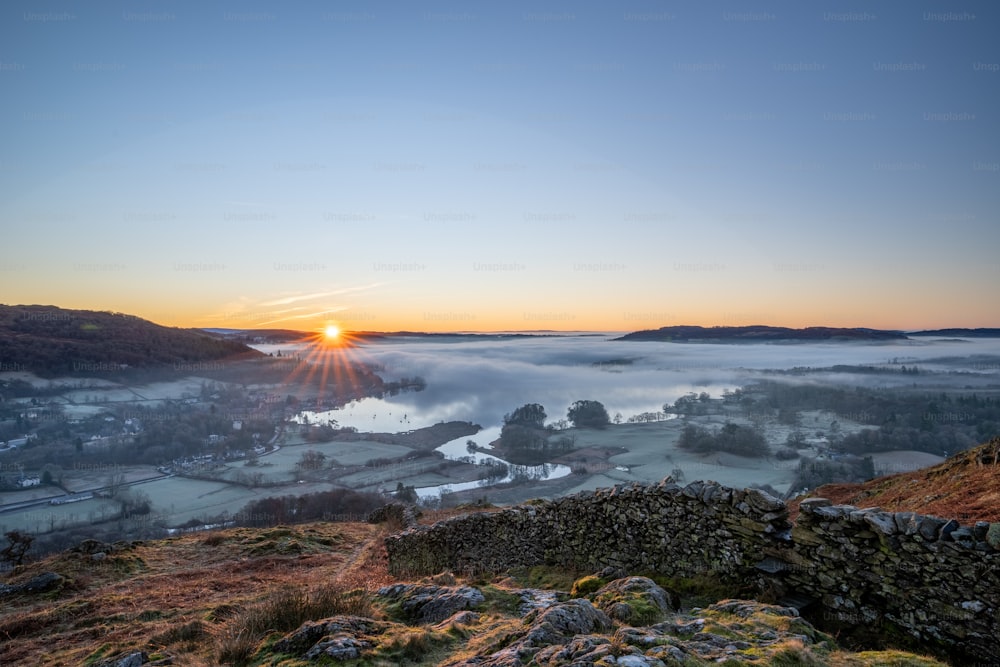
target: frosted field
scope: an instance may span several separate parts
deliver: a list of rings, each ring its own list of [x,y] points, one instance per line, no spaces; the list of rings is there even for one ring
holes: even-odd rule
[[[110,465],[83,465],[78,467],[66,470],[64,476],[64,485],[70,492],[79,492],[110,485],[113,477],[116,482],[120,480],[126,483],[136,482],[141,480],[154,479],[163,475],[152,466],[133,466],[125,467]],[[144,488],[140,486],[136,488]]]
[[[35,534],[45,533],[54,529],[59,530],[81,525],[88,525],[95,520],[103,520],[111,518],[119,511],[118,504],[106,499],[92,499],[61,505],[41,505],[20,511],[0,513],[0,533],[12,530],[20,530]]]
[[[166,516],[169,525],[176,525],[190,519],[217,515],[223,512],[235,513],[241,510],[246,503],[258,497],[265,497],[271,495],[283,495],[288,492],[275,489],[261,489],[253,490],[221,482],[187,479],[178,476],[139,485],[134,488],[148,495],[153,505],[153,512]]]

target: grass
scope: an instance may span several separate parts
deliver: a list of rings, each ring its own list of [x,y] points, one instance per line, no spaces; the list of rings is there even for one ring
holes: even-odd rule
[[[668,577],[656,574],[645,574],[662,588],[673,591],[680,595],[684,608],[704,607],[724,599],[734,599],[746,596],[746,591],[737,585],[723,580],[709,572],[688,577]]]
[[[151,654],[161,652],[174,656],[174,663],[196,667],[218,665],[216,639],[243,613],[275,591],[330,587],[345,591],[357,589],[370,591],[389,582],[379,527],[369,525],[316,523],[269,531],[240,528],[188,535],[137,545],[131,552],[115,553],[98,563],[74,553],[57,554],[19,569],[17,581],[51,570],[68,578],[62,589],[52,595],[6,598],[0,620],[2,663],[42,666],[81,664],[105,646],[98,662],[126,650],[143,650]],[[254,557],[250,553],[256,546],[288,540],[306,547],[299,553],[284,555],[275,551]],[[109,562],[123,556],[124,563]]]
[[[336,585],[312,589],[279,589],[270,593],[263,599],[243,609],[217,631],[217,657],[220,662],[239,665],[248,663],[261,641],[271,633],[286,633],[298,629],[303,623],[337,615],[371,616],[374,610],[367,595],[362,590],[346,591]]]
[[[589,575],[575,581],[572,586],[570,593],[571,598],[576,598],[583,597],[595,592],[609,582],[595,575]]]
[[[397,631],[388,633],[381,637],[373,652],[373,658],[377,664],[387,660],[390,664],[419,663],[437,664],[436,658],[438,651],[453,642],[454,638],[446,633],[427,628],[402,628]]]
[[[519,612],[520,596],[512,590],[526,586],[593,596],[604,582],[588,573],[550,565],[521,569],[476,582],[446,574],[429,579],[437,585],[477,585],[487,601],[464,621],[417,627],[385,622],[385,612],[370,601],[375,589],[397,581],[389,575],[383,541],[388,528],[367,524],[315,524],[267,529],[235,528],[140,544],[126,554],[124,567],[64,553],[18,569],[17,580],[52,570],[67,578],[64,587],[50,595],[5,598],[0,624],[2,664],[49,666],[94,665],[138,649],[189,667],[216,667],[221,664],[289,667],[305,665],[301,657],[274,653],[274,642],[308,622],[339,614],[381,618],[362,639],[370,644],[356,665],[416,664],[433,665],[486,655],[506,648],[523,637],[528,628]],[[740,652],[741,664],[822,665],[833,667],[943,667],[941,662],[898,651],[850,653],[800,619],[760,611],[747,618],[705,610],[695,614],[704,620],[703,631],[734,639],[757,637],[767,630],[809,635],[815,643],[804,647],[792,637]],[[651,576],[658,584],[684,594],[685,607],[739,596],[740,591],[712,575],[682,579]],[[629,597],[638,624],[653,619],[652,609]],[[634,650],[619,639],[612,649],[621,654]],[[303,548],[282,554],[281,543],[297,544]],[[694,657],[689,664],[708,664]]]
[[[561,566],[537,565],[539,566],[515,568],[510,571],[510,577],[520,585],[529,588],[539,588],[552,590],[567,591],[571,590],[576,580],[587,573],[569,567]]]

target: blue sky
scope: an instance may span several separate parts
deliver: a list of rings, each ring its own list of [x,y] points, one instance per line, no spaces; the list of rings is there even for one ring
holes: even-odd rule
[[[997,115],[1000,105],[1000,12],[993,3],[591,2],[555,3],[69,3],[49,6],[12,2],[0,9],[0,182],[0,301],[126,311],[171,325],[315,327],[329,319],[355,329],[635,329],[686,323],[906,327],[995,326],[1000,322],[1000,135]]]

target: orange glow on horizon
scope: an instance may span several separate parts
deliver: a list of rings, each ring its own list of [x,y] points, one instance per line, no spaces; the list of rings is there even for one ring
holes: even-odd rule
[[[10,303],[46,304],[69,309],[106,310],[134,315],[161,325],[181,328],[284,329],[305,332],[328,345],[335,341],[340,345],[357,333],[409,331],[420,332],[576,331],[627,332],[679,325],[722,326],[766,325],[799,328],[814,326],[845,327],[865,327],[890,330],[913,330],[958,327],[995,327],[999,324],[987,309],[970,316],[959,302],[950,311],[946,308],[930,309],[923,303],[893,303],[894,308],[886,308],[884,304],[833,297],[806,303],[792,300],[738,303],[715,301],[711,305],[687,303],[681,299],[660,305],[621,304],[617,306],[555,309],[553,313],[543,308],[528,310],[517,305],[495,304],[483,309],[431,310],[429,306],[402,308],[365,308],[365,317],[354,320],[349,316],[333,322],[325,318],[307,319],[272,319],[269,313],[228,313],[215,307],[202,309],[164,299],[156,302],[124,300],[103,301],[81,298],[60,301],[42,298],[22,299]],[[326,327],[332,325],[338,329],[339,335],[326,342]]]

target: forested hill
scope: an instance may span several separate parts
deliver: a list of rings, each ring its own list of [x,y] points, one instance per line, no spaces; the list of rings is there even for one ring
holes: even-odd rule
[[[41,377],[74,376],[103,376],[140,369],[185,370],[207,362],[262,356],[259,352],[239,342],[224,340],[201,331],[161,326],[135,316],[119,313],[64,309],[52,306],[14,306],[0,305],[0,371],[27,371]]]
[[[950,328],[948,329],[926,330],[910,332],[909,336],[946,336],[966,338],[1000,338],[1000,328],[977,328],[973,329],[965,328]]]
[[[870,341],[883,341],[904,340],[908,338],[903,332],[860,328],[810,327],[799,329],[759,325],[747,326],[729,326],[707,327],[681,325],[629,333],[615,340],[636,341],[690,342],[713,343],[748,343],[792,341],[801,342]]]

